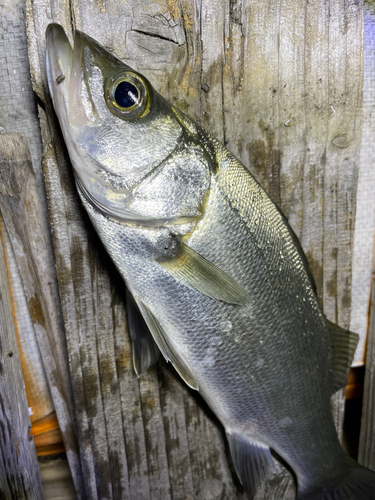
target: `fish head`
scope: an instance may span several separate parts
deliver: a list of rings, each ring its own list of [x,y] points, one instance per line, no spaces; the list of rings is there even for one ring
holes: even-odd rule
[[[47,59],[46,64],[49,89],[73,166],[78,188],[98,209],[106,214],[122,219],[133,218],[129,207],[134,188],[139,183],[174,151],[181,140],[183,128],[171,105],[156,92],[146,78],[118,59],[92,38],[78,30],[74,31],[74,47],[72,48],[63,28],[57,24],[49,24],[46,33]]]

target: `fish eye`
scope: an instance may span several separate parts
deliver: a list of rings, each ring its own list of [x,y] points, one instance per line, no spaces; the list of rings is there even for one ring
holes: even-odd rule
[[[132,120],[146,116],[150,110],[151,104],[151,97],[149,87],[144,79],[139,75],[132,71],[128,71],[120,74],[106,82],[105,88],[106,102],[109,109],[113,114],[125,120]]]
[[[115,102],[120,108],[127,109],[132,107],[137,104],[138,104],[139,100],[139,94],[138,90],[132,83],[125,81],[121,81],[117,86],[115,90],[114,95]]]

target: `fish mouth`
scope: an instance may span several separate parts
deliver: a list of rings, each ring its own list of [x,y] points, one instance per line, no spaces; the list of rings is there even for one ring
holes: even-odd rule
[[[54,105],[57,97],[62,94],[67,97],[66,89],[69,87],[73,57],[73,51],[68,39],[63,28],[57,24],[49,24],[46,30],[46,65],[48,84]]]
[[[60,122],[64,123],[63,132],[71,126],[80,126],[88,124],[89,120],[86,115],[82,100],[82,74],[83,34],[78,31],[74,31],[74,47],[73,50],[63,27],[54,23],[49,25],[46,30],[46,66],[48,86],[52,100]]]
[[[65,141],[67,145],[72,142],[70,137],[68,137],[69,125],[68,108],[69,110],[67,90],[69,87],[73,57],[73,51],[63,28],[57,24],[51,24],[47,26],[46,35],[46,69],[48,86],[53,105],[56,113],[58,117]]]

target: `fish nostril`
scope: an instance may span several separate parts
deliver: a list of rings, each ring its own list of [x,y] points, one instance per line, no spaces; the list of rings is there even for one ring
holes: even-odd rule
[[[57,75],[56,82],[58,85],[62,83],[65,79],[65,75],[64,74],[60,74],[58,77]]]

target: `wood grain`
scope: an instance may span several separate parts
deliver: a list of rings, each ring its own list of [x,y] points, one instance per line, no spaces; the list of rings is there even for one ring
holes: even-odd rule
[[[74,479],[78,492],[81,487],[81,472],[76,439],[73,426],[71,385],[68,370],[64,331],[61,315],[53,258],[48,243],[49,231],[41,204],[25,138],[19,134],[0,135],[0,180],[2,188],[0,195],[0,206],[14,251],[31,318],[37,338],[52,397],[58,418],[67,453],[69,455]]]
[[[359,463],[370,468],[375,469],[375,423],[374,419],[375,411],[375,376],[374,372],[375,358],[375,308],[374,279],[373,277],[372,288],[372,294],[370,310],[370,323],[368,337],[365,378],[364,391],[364,398],[362,410],[361,428],[358,458]]]
[[[48,460],[40,463],[40,470],[45,498],[45,500],[77,500],[77,497],[71,476],[67,460],[59,458],[51,458]]]
[[[363,266],[366,278],[362,286],[371,288],[371,298],[365,309],[369,314],[366,323],[369,322],[366,358],[365,378],[358,460],[362,464],[371,468],[375,468],[375,360],[375,295],[374,254],[369,251],[373,248],[365,240],[363,258],[365,262],[370,258],[372,262],[372,272],[368,274],[368,271],[361,261],[357,264]],[[363,118],[363,145],[361,153],[362,164],[366,167],[361,183],[365,189],[365,200],[370,199],[370,206],[374,210],[374,196],[372,188],[374,184],[374,178],[370,175],[373,170],[373,162],[375,158],[375,145],[373,140],[375,129],[375,118],[373,112],[373,93],[375,69],[374,49],[375,45],[375,2],[368,2],[365,6],[365,64],[364,101]],[[371,219],[374,215],[374,211],[372,210],[362,224],[362,233],[369,233],[370,238],[374,237]]]
[[[44,105],[40,112],[45,152],[43,164],[66,332],[86,498],[175,499],[239,499],[245,496],[233,470],[221,427],[200,399],[185,387],[173,371],[162,362],[137,380],[131,368],[131,352],[123,301],[123,285],[96,237],[78,200],[67,155],[62,143],[46,87],[44,32],[49,22],[60,22],[72,40],[72,29],[78,28],[92,36],[132,67],[146,75],[161,94],[216,136],[248,167],[284,212],[301,240],[317,283],[319,299],[328,317],[345,327],[349,326],[351,307],[351,256],[356,200],[356,186],[361,127],[363,60],[362,6],[359,2],[291,1],[177,1],[72,1],[50,0],[45,3],[27,1],[29,53],[34,89]],[[257,499],[291,499],[295,496],[294,484],[288,472],[280,466],[277,474],[258,492]],[[343,393],[334,397],[334,414],[340,433],[343,419]]]
[[[12,500],[16,498],[22,500],[39,500],[44,498],[42,486],[33,439],[29,433],[31,427],[27,401],[14,320],[11,295],[8,285],[8,278],[3,243],[0,238],[0,498],[6,500]],[[8,150],[0,145],[0,158]],[[12,144],[15,136],[6,138],[8,145]],[[27,163],[28,156],[22,160]]]
[[[23,375],[25,384],[31,422],[42,419],[54,411],[54,407],[37,340],[26,298],[24,292],[22,283],[13,249],[5,223],[2,217],[0,227],[1,238],[3,242],[5,259],[7,268],[9,288],[11,294],[15,326],[19,347]]]

